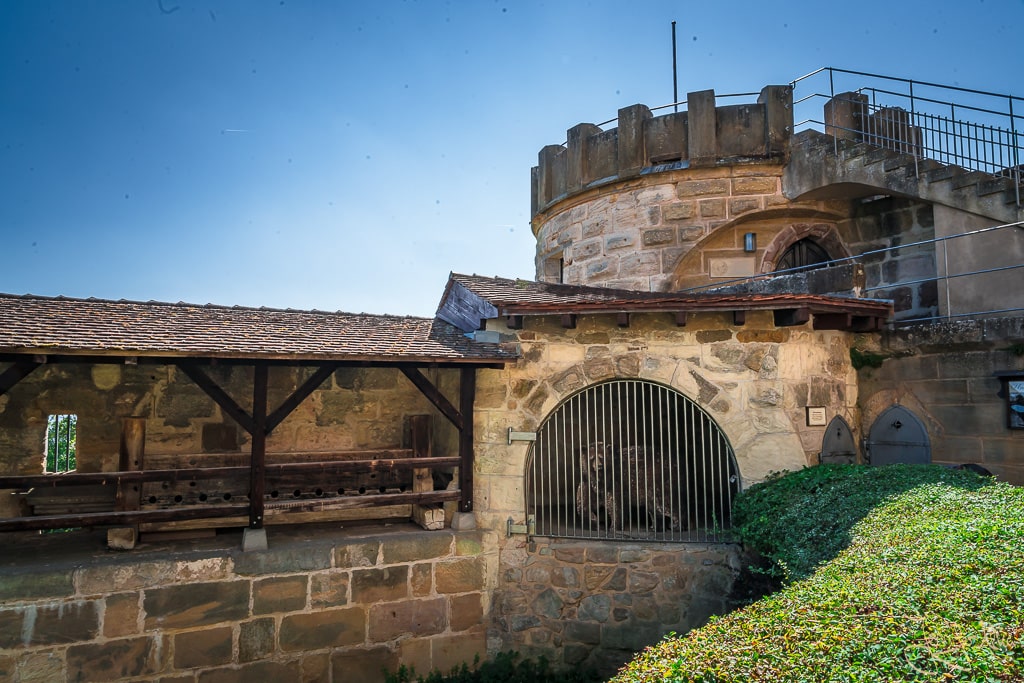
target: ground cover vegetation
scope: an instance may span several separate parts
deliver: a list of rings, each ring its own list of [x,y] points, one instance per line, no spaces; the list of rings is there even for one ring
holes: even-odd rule
[[[614,683],[763,681],[1024,681],[1024,490],[969,473],[932,466],[822,466],[780,476],[751,488],[737,499],[733,521],[741,540],[769,561],[764,571],[781,579],[782,589],[682,637],[670,637],[640,654],[613,679]]]

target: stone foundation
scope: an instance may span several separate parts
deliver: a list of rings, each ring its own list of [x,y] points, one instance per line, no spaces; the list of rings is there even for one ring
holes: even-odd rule
[[[271,681],[383,681],[383,672],[404,664],[424,673],[433,668],[445,669],[487,653],[484,617],[490,606],[489,580],[498,558],[484,532],[416,531],[403,524],[341,531],[305,527],[294,532],[273,529],[268,552],[239,553],[237,534],[193,543],[190,549],[157,544],[118,556],[102,551],[102,535],[50,535],[38,557],[22,557],[16,567],[8,557],[0,578],[0,679],[17,682],[40,681]],[[39,544],[23,542],[20,546],[28,556]]]
[[[739,546],[727,544],[628,544],[591,541],[515,539],[506,544],[501,553],[501,566],[490,637],[498,647],[553,658],[555,667],[591,669],[608,676],[640,650],[671,632],[684,633],[705,623],[710,616],[724,613],[730,608],[728,597],[740,565]]]

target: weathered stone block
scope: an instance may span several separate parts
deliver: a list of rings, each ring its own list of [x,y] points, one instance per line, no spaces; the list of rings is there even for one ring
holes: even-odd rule
[[[675,241],[675,231],[671,228],[658,228],[660,229],[645,230],[642,234],[642,245],[647,247],[673,244]]]
[[[678,183],[677,188],[677,196],[681,199],[729,194],[729,180],[726,178],[715,178],[711,179],[689,180]],[[676,205],[670,205],[665,208],[670,208]]]
[[[24,612],[22,608],[0,610],[0,649],[12,649],[27,645],[23,634]]]
[[[700,201],[699,211],[702,218],[722,218],[726,217],[726,209],[727,205],[725,199],[711,199]]]
[[[168,629],[193,627],[240,620],[248,615],[250,585],[248,581],[227,581],[175,586],[147,590],[144,597],[145,625],[146,629],[164,628]]]
[[[18,644],[35,646],[71,643],[91,640],[99,634],[99,604],[95,601],[88,601],[23,607],[17,609],[23,613],[24,621]],[[10,642],[9,628],[0,627],[0,639]],[[0,623],[7,620],[0,619]]]
[[[139,637],[70,646],[66,654],[68,681],[94,682],[105,683],[111,681],[140,676],[150,676],[160,671],[163,665],[159,658],[162,648],[158,646],[157,637]]]
[[[331,667],[334,681],[364,681],[369,682],[382,680],[382,671],[394,672],[398,669],[399,663],[398,653],[387,647],[380,647],[353,649],[333,653],[331,657]],[[416,672],[426,674],[426,670]]]
[[[737,195],[764,194],[774,194],[777,190],[777,178],[773,177],[741,177],[732,179],[732,194]]]
[[[214,666],[229,663],[232,657],[232,627],[225,626],[211,629],[182,632],[174,635],[174,667],[180,669]]]
[[[58,651],[48,650],[50,651],[36,651],[25,654],[17,660],[10,658],[10,663],[6,666],[3,661],[5,658],[0,657],[0,680],[9,681],[17,681],[21,683],[48,683],[67,680],[63,658]]]
[[[730,199],[728,203],[729,217],[736,217],[750,212],[759,210],[761,207],[759,199],[755,198],[739,198],[735,199]]]
[[[691,201],[677,202],[662,206],[662,216],[665,221],[677,221],[690,219],[696,217],[697,213],[697,206],[695,202]]]
[[[564,605],[563,601],[554,590],[549,588],[541,592],[531,603],[531,608],[535,614],[551,619],[560,619]]]
[[[348,572],[332,571],[331,572],[321,573],[311,575],[310,598],[312,608],[318,608],[340,606],[348,604],[348,591],[350,580]]]
[[[431,563],[420,563],[412,566],[410,573],[410,583],[413,597],[422,597],[430,594],[433,586],[433,567]]]
[[[607,622],[609,617],[611,608],[611,599],[608,595],[600,594],[584,597],[580,602],[577,614],[579,619],[583,621]]]
[[[298,614],[285,616],[282,620],[280,629],[279,642],[281,650],[288,652],[304,650],[313,650],[331,647],[340,647],[362,643],[366,636],[366,611],[360,607],[353,607],[330,610],[325,610],[309,614]]]
[[[403,635],[420,636],[434,635],[443,632],[448,625],[447,610],[447,602],[443,597],[424,600],[409,600],[400,602],[372,605],[369,614],[369,637],[372,642],[388,642]]]
[[[369,541],[350,544],[335,548],[335,566],[339,568],[371,567],[377,564],[381,542],[373,541]]]
[[[0,574],[0,602],[18,601],[45,598],[54,598],[69,597],[75,593],[72,571],[42,571],[24,574],[18,573],[8,573]]]
[[[275,619],[271,617],[265,617],[243,622],[239,626],[239,662],[244,663],[265,658],[274,651]]]
[[[252,575],[297,573],[328,569],[331,565],[332,548],[328,546],[286,546],[278,549],[272,548],[267,551],[242,553],[235,558],[235,572],[240,575]]]
[[[484,616],[482,604],[482,594],[470,593],[463,595],[454,595],[449,598],[449,626],[452,631],[462,631],[484,624]]]
[[[563,632],[566,641],[595,645],[600,642],[600,638],[601,628],[600,624],[591,622],[570,621],[565,624],[565,628]]]
[[[306,607],[307,585],[307,580],[305,576],[292,576],[274,577],[253,582],[253,615],[301,610]]]
[[[331,675],[331,659],[329,653],[316,653],[304,656],[300,659],[300,670],[302,683],[320,683],[329,679]]]
[[[402,563],[432,559],[449,555],[452,548],[452,532],[445,531],[434,533],[418,533],[389,538],[383,547],[383,564],[389,564]]]
[[[352,571],[352,599],[354,603],[368,603],[398,600],[408,597],[409,589],[408,585],[409,567],[403,565],[381,568],[359,569]]]
[[[257,681],[272,681],[276,683],[301,683],[301,672],[298,662],[281,663],[272,661],[260,661],[238,667],[227,667],[200,672],[198,678],[198,683],[251,683]]]
[[[486,632],[482,629],[477,631],[435,638],[431,640],[433,666],[442,671],[447,671],[464,662],[471,664],[478,655],[482,661],[487,655]]]
[[[140,614],[139,593],[123,593],[106,596],[103,623],[103,635],[108,638],[112,638],[136,634],[139,630],[138,618]]]
[[[485,566],[482,558],[476,557],[436,563],[435,568],[435,585],[438,593],[460,593],[483,590],[484,586],[484,570]]]

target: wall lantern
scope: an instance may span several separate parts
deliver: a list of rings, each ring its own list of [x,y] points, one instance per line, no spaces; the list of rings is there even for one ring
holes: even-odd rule
[[[745,253],[751,253],[755,252],[757,248],[756,243],[756,234],[753,232],[749,232],[744,234],[744,244],[743,248]]]

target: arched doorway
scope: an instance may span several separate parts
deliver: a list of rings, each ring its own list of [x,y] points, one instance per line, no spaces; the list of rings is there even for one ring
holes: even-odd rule
[[[909,464],[926,464],[931,462],[930,441],[924,426],[912,412],[900,405],[894,405],[882,413],[874,422],[870,429],[867,446],[870,465],[883,465],[900,463]]]
[[[729,525],[732,501],[739,489],[738,469],[730,443],[712,418],[690,399],[671,388],[644,380],[620,379],[594,384],[565,399],[542,424],[526,461],[526,513],[534,519],[538,536],[604,539],[678,541],[711,541]]]
[[[822,443],[822,449],[819,455],[819,463],[824,464],[851,464],[856,462],[856,447],[853,435],[848,424],[841,416],[837,415],[830,422],[825,431]]]

